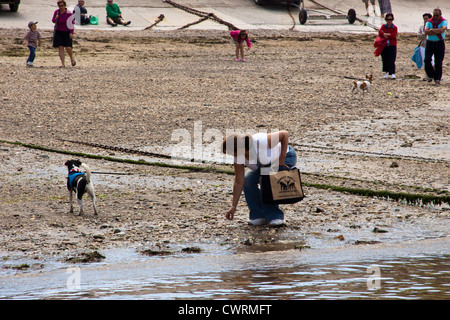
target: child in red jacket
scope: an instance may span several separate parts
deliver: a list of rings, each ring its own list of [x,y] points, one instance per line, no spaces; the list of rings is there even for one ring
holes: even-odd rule
[[[248,32],[245,30],[232,30],[231,32],[230,30],[230,35],[232,38],[236,46],[236,60],[237,62],[241,61],[244,62],[246,61],[244,57],[244,40],[246,43],[249,50],[251,47],[251,43],[248,37]],[[239,59],[239,58],[239,53],[241,57],[241,59]]]
[[[379,31],[379,36],[388,40],[381,54],[382,59],[383,71],[385,73],[384,78],[387,79],[390,75],[392,79],[396,79],[395,70],[396,67],[395,64],[397,52],[397,35],[398,31],[397,27],[393,24],[394,16],[392,13],[387,13],[385,19],[387,23],[382,25]]]

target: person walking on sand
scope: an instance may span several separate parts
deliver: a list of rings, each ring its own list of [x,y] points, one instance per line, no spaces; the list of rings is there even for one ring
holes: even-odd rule
[[[381,17],[384,18],[386,13],[392,13],[392,9],[391,5],[390,0],[378,0],[379,5],[380,9]]]
[[[124,19],[123,19],[121,11],[119,6],[111,0],[107,0],[106,8],[107,16],[107,23],[114,27],[118,25],[116,24],[121,24],[125,26],[129,25],[132,21],[127,21],[126,23]]]
[[[37,49],[41,44],[40,40],[41,38],[40,34],[37,30],[37,26],[35,25],[39,22],[31,21],[28,24],[28,28],[30,29],[27,33],[24,38],[24,42],[23,44],[27,46],[29,50],[30,53],[27,60],[27,67],[33,67],[33,63],[36,55],[35,52]]]
[[[284,166],[291,167],[295,166],[297,162],[297,156],[293,148],[288,146],[289,136],[288,131],[281,131],[268,134],[258,133],[254,135],[246,134],[243,135],[233,134],[224,139],[222,146],[222,153],[234,156],[234,173],[235,177],[233,187],[233,194],[232,205],[225,215],[226,219],[233,220],[242,191],[244,191],[245,198],[249,209],[249,224],[256,225],[268,224],[271,226],[281,226],[284,222],[284,214],[277,204],[269,204],[263,203],[262,192],[258,186],[260,182],[261,174],[268,174],[270,170],[270,166],[278,168],[280,164]],[[245,172],[245,165],[250,169]]]
[[[55,23],[55,27],[53,39],[53,47],[58,48],[59,52],[59,56],[61,61],[61,67],[64,68],[65,66],[65,50],[69,56],[71,60],[71,65],[75,67],[76,63],[73,55],[73,51],[72,47],[73,45],[74,23],[74,18],[72,13],[67,8],[66,2],[63,0],[57,2],[59,9],[56,10],[53,15],[52,22]]]
[[[448,25],[447,20],[442,17],[442,11],[437,7],[433,12],[433,17],[426,22],[425,29],[425,33],[427,36],[427,41],[425,51],[425,58],[424,60],[425,68],[428,78],[428,82],[432,82],[434,78],[435,85],[439,85],[442,77],[442,67],[445,54],[445,34]],[[432,64],[432,58],[434,54],[434,68]]]
[[[231,31],[230,32],[230,36],[231,36],[236,47],[236,62],[243,61],[241,62],[246,62],[245,58],[244,57],[244,40],[247,44],[247,48],[249,51],[251,47],[251,43],[248,37],[248,32],[245,30],[233,30]],[[241,58],[238,57],[240,56]]]
[[[394,16],[392,13],[387,13],[385,19],[387,23],[382,25],[379,31],[379,36],[386,39],[387,41],[386,45],[381,53],[382,61],[382,69],[385,73],[384,78],[387,79],[390,75],[392,79],[396,79],[395,70],[396,72],[396,65],[395,65],[397,53],[397,35],[398,31],[397,27],[393,24]]]
[[[370,16],[369,11],[369,0],[362,0],[362,1],[365,5],[366,12],[366,16]],[[376,16],[376,13],[375,0],[370,0],[370,4],[371,3],[373,8],[374,16]]]

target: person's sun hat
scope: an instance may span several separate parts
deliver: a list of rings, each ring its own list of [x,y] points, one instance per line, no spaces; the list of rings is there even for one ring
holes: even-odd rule
[[[28,27],[31,28],[31,26],[38,23],[37,21],[31,21],[28,23]]]

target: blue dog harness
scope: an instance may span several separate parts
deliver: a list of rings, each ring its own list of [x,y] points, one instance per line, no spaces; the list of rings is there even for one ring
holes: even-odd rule
[[[85,175],[85,173],[81,172],[79,168],[74,168],[69,172],[68,179],[68,185],[69,185],[71,189],[75,190],[74,185],[73,187],[73,182],[75,178],[76,177],[80,175]]]

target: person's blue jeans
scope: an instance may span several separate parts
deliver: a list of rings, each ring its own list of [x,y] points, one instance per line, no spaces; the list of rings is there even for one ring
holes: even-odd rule
[[[244,191],[245,198],[250,211],[249,218],[251,220],[263,218],[268,222],[278,219],[284,220],[284,214],[277,204],[267,204],[262,202],[262,192],[259,187],[261,178],[261,168],[254,170],[247,170],[246,174],[245,174]],[[289,147],[284,164],[290,167],[296,166],[297,161],[297,156],[293,148]]]
[[[32,46],[28,46],[30,52],[29,56],[27,60],[27,63],[31,62],[32,63],[33,63],[36,55],[35,54],[36,49]]]

